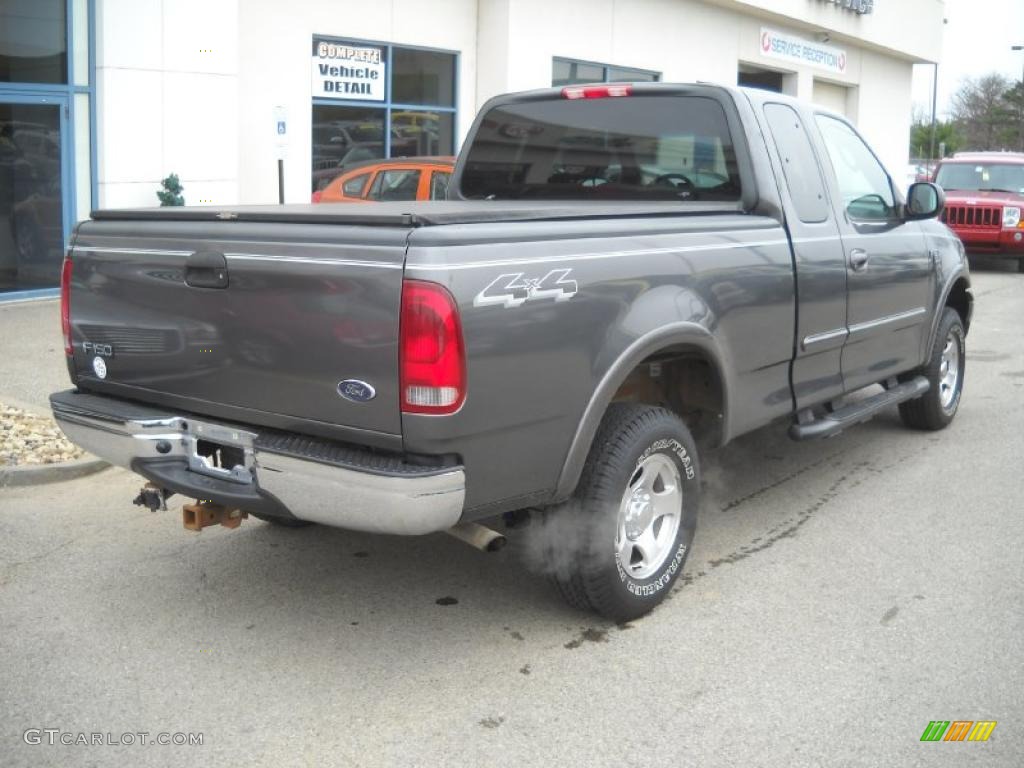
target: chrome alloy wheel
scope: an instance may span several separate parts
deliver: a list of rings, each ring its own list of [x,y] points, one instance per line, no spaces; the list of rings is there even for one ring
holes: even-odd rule
[[[942,408],[948,410],[953,402],[957,391],[960,372],[960,348],[957,336],[951,331],[947,336],[944,347],[942,351],[939,372],[939,397]]]
[[[658,571],[672,551],[680,525],[683,499],[680,473],[676,464],[670,457],[656,453],[643,460],[632,477],[620,504],[615,545],[620,566],[625,573],[636,580],[644,580]]]

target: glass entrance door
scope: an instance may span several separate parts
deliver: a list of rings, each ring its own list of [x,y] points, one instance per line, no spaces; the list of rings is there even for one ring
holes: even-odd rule
[[[30,103],[0,100],[0,292],[52,288],[58,285],[65,238],[66,136],[66,108],[61,99],[48,98]]]

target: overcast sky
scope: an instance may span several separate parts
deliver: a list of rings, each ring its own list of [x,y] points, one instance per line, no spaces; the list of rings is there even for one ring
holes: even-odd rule
[[[1024,0],[945,0],[947,23],[944,27],[944,41],[942,59],[939,66],[938,89],[938,105],[939,119],[943,118],[949,107],[951,97],[966,77],[976,77],[995,71],[1013,80],[1021,80],[1024,64],[1024,52],[1011,51],[1011,45],[1024,45]],[[930,116],[933,70],[932,65],[916,65],[914,69],[914,97],[915,109],[920,109]]]

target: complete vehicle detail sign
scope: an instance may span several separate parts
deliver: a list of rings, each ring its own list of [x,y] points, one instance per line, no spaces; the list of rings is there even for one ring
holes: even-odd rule
[[[847,66],[847,56],[844,50],[766,28],[761,28],[760,47],[763,56],[806,65],[810,65],[836,73],[845,73]]]
[[[361,45],[314,37],[312,44],[312,85],[313,97],[342,100],[384,101],[387,63],[386,50],[381,47]]]

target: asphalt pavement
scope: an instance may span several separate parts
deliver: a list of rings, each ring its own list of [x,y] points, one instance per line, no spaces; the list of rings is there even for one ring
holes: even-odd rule
[[[681,584],[654,614],[621,628],[565,607],[544,581],[521,568],[522,538],[497,554],[484,555],[444,535],[410,539],[371,536],[317,527],[288,531],[251,519],[236,530],[183,531],[178,510],[150,513],[130,505],[140,481],[122,469],[56,485],[0,491],[0,765],[407,766],[1021,766],[1024,756],[1024,276],[994,267],[975,271],[976,315],[970,335],[965,393],[956,422],[940,434],[904,430],[895,410],[826,443],[791,443],[783,425],[759,430],[704,459],[707,488],[694,549]],[[922,742],[921,735],[932,720],[994,720],[998,723],[987,743]],[[202,745],[61,745],[83,733],[115,740],[138,733],[202,733]],[[15,344],[4,333],[0,359],[56,369],[36,344]],[[0,396],[12,381],[25,399],[35,397],[50,374],[4,373]],[[13,307],[0,310],[5,332],[12,322]],[[43,729],[58,729],[53,746]]]

